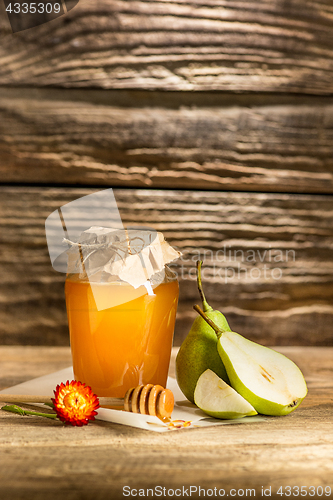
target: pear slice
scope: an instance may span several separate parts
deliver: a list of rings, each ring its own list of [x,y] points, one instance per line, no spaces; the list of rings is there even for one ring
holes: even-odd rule
[[[249,403],[231,387],[220,378],[211,370],[207,369],[199,378],[194,393],[194,400],[196,405],[207,414],[213,417],[221,419],[234,419],[257,414],[257,413],[253,406]]]
[[[205,314],[199,307],[195,305],[195,308],[215,331],[218,337],[217,349],[225,367],[232,387],[250,403],[260,413],[266,415],[286,415],[298,407],[307,394],[307,387],[302,373],[295,363],[283,355],[269,348],[248,340],[237,333],[228,331],[221,331]]]

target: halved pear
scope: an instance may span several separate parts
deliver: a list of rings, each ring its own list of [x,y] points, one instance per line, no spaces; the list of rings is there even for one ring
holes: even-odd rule
[[[196,405],[207,414],[213,417],[221,419],[234,419],[257,414],[257,413],[253,406],[249,403],[231,387],[220,378],[211,370],[207,369],[199,378],[194,393],[194,400]]]
[[[287,415],[298,407],[307,394],[307,387],[302,373],[295,363],[285,356],[274,350],[251,341],[234,332],[223,331],[214,324],[199,307],[194,307],[214,330],[218,338],[217,348],[228,375],[232,387],[241,395],[255,408],[257,412],[266,415]]]
[[[250,402],[259,413],[266,415],[286,415],[298,407],[307,394],[307,387],[302,373],[295,363],[285,356],[274,350],[251,341],[234,332],[224,332],[218,340],[218,350],[227,372],[231,384],[237,392]]]

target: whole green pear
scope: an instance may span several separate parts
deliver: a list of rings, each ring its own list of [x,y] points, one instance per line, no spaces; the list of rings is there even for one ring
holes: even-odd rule
[[[190,331],[179,349],[176,359],[176,376],[179,387],[185,396],[189,401],[194,402],[194,393],[197,382],[202,373],[209,369],[215,373],[227,383],[229,383],[227,373],[217,350],[217,337],[214,331],[200,315],[195,320]],[[214,310],[207,302],[202,288],[201,277],[201,271],[202,261],[197,261],[197,283],[202,302],[203,310],[211,320],[223,330],[230,331],[230,328],[224,315],[219,310]]]

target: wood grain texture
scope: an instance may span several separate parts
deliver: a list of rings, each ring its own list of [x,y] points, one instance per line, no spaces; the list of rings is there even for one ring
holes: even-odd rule
[[[331,94],[333,87],[333,43],[332,39],[333,13],[331,0],[296,0],[292,1],[268,0],[263,2],[195,0],[160,1],[142,0],[102,0],[95,2],[80,0],[80,4],[67,15],[34,29],[21,32],[13,37],[1,4],[0,85],[19,85],[77,87],[115,89],[208,90],[284,92],[319,94]]]
[[[56,90],[0,89],[0,175],[5,182],[65,183],[69,184],[141,187],[214,189],[322,193],[333,193],[333,98],[280,98],[240,97],[234,98],[208,95],[187,97],[160,93],[152,98],[151,93]]]
[[[272,488],[271,499],[276,500],[282,497],[276,494],[279,486],[303,486],[310,492],[309,486],[332,486],[333,435],[332,396],[332,348],[284,347],[281,351],[296,362],[304,371],[309,393],[299,408],[287,417],[269,417],[263,422],[186,430],[163,435],[100,421],[81,428],[76,428],[38,417],[25,417],[0,411],[0,477],[2,498],[16,500],[27,498],[55,500],[62,496],[67,500],[118,499],[124,498],[122,488],[127,485],[133,488],[153,488],[159,485],[168,489],[196,486],[207,489],[222,488],[228,493],[231,488],[256,489],[255,498],[261,498],[261,488]],[[25,367],[25,380],[32,378],[44,368],[44,373],[50,373],[58,363],[58,370],[66,366],[68,354],[53,348],[45,349],[45,363],[41,359],[41,348],[0,347],[0,360],[6,374],[6,380],[20,377],[21,365]],[[203,498],[203,494],[193,492],[190,498]],[[0,388],[4,388],[2,371],[0,377]],[[52,368],[47,362],[53,359]],[[9,357],[12,363],[5,363]]]
[[[195,315],[192,306],[199,301],[194,275],[196,260],[200,257],[205,260],[204,282],[207,297],[214,308],[224,311],[233,329],[257,341],[270,345],[332,345],[333,287],[332,264],[333,228],[332,221],[332,200],[330,196],[308,195],[266,194],[118,189],[114,190],[123,223],[150,226],[164,233],[169,243],[183,252],[183,257],[173,268],[178,274],[180,282],[180,299],[174,344],[178,346],[189,330]],[[95,191],[87,188],[64,188],[2,187],[0,199],[1,227],[0,247],[1,251],[0,319],[1,329],[0,337],[3,344],[20,344],[61,345],[68,344],[67,323],[64,300],[64,276],[54,271],[51,267],[45,241],[44,226],[46,217],[61,205]]]

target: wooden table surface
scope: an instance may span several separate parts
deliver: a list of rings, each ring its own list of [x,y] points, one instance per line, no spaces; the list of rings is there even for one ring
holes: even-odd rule
[[[325,486],[333,486],[333,347],[285,347],[278,349],[298,363],[308,381],[309,393],[298,410],[286,417],[268,417],[266,422],[186,430],[160,434],[99,421],[82,428],[66,426],[56,421],[31,416],[27,417],[0,411],[0,500],[15,499],[113,499],[130,497],[129,488],[134,490],[131,496],[171,498],[172,494],[181,498],[208,498],[220,498],[225,489],[225,497],[245,498],[254,497],[254,488],[257,498],[265,498],[261,490],[271,488],[271,498],[300,497],[302,485],[304,498],[333,498],[325,494]],[[71,364],[69,347],[20,347],[0,346],[0,389],[67,367]],[[175,349],[169,373],[174,373]],[[282,485],[283,496],[276,494]],[[294,488],[289,496],[288,486]],[[298,496],[296,487],[300,488]]]

